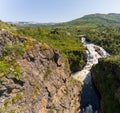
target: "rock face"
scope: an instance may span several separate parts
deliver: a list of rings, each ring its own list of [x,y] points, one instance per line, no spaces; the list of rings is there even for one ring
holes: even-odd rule
[[[118,63],[113,63],[115,62],[110,60],[112,59],[108,58],[106,59],[101,59],[97,65],[92,68],[92,77],[94,81],[95,85],[99,92],[101,96],[101,109],[100,113],[119,113],[120,111],[120,78],[119,80],[120,74],[120,68]]]
[[[11,58],[17,62],[21,68],[22,72],[19,78],[19,79],[14,75],[7,73],[5,76],[4,73],[0,73],[0,113],[53,113],[79,113],[79,108],[80,104],[79,103],[80,99],[79,95],[81,88],[81,84],[78,82],[72,79],[68,72],[65,69],[65,59],[61,57],[60,53],[55,51],[51,48],[45,44],[38,43],[36,40],[14,36],[10,34],[6,31],[0,31],[0,53],[3,58],[3,51],[5,50],[7,45],[14,46],[12,45],[18,44],[25,49],[22,55],[21,54],[17,57],[15,57],[15,55],[11,53],[11,56],[9,53],[9,57],[5,55],[5,58]],[[8,69],[12,72],[14,68],[9,67]]]

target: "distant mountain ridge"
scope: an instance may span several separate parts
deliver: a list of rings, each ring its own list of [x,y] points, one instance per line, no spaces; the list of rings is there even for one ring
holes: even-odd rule
[[[60,23],[46,23],[30,22],[23,22],[25,21],[21,22],[8,22],[9,24],[13,24],[25,26],[32,26],[36,27],[41,26],[76,26],[91,25],[120,25],[120,14],[114,13],[105,14],[95,13],[97,14],[92,14],[86,15],[82,17],[71,21]]]
[[[30,21],[29,22],[25,21],[18,21],[16,22],[6,22],[9,24],[13,24],[21,26],[43,26],[54,25],[55,23],[50,22],[52,23],[42,23]]]

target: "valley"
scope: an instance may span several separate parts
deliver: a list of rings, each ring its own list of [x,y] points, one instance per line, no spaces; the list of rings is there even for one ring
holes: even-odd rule
[[[63,23],[41,25],[36,23],[31,25],[28,21],[25,25],[20,26],[13,23],[6,23],[0,20],[0,113],[67,113],[120,113],[120,46],[120,21],[119,23],[120,15],[111,13],[109,14],[93,14],[84,16],[84,17],[67,22]]]

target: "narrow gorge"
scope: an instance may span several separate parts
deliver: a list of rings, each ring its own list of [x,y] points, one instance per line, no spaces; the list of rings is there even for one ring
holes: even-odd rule
[[[112,28],[106,27],[99,28],[96,27],[91,29],[87,27],[88,28],[83,29],[83,27],[75,28],[73,27],[69,29],[67,28],[50,28],[52,29],[45,28],[19,27],[12,25],[8,25],[4,22],[0,22],[0,75],[0,113],[120,113],[120,48],[120,35],[116,34],[116,30],[119,34],[120,27],[116,27]],[[86,34],[84,36],[80,34]]]
[[[82,42],[86,48],[87,50],[86,49],[87,56],[87,60],[86,64],[82,70],[77,72],[73,74],[72,75],[73,78],[81,82],[83,87],[81,93],[81,99],[80,103],[81,107],[81,112],[84,113],[98,113],[98,111],[100,108],[100,98],[98,92],[97,92],[93,82],[92,80],[91,73],[91,69],[93,65],[98,63],[98,59],[103,58],[110,56],[110,54],[106,52],[103,48],[94,44],[90,43],[87,42],[85,37],[83,37],[81,38]]]

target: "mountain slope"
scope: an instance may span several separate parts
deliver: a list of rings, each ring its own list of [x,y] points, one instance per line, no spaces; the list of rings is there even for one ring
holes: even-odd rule
[[[71,21],[60,23],[37,23],[33,22],[35,23],[27,22],[17,22],[19,23],[13,22],[7,22],[10,24],[15,24],[19,26],[23,25],[22,26],[37,27],[41,26],[42,27],[61,27],[65,26],[63,27],[70,26],[86,26],[93,25],[91,26],[95,25],[93,26],[100,25],[119,25],[120,23],[120,14],[113,13],[105,14],[101,14],[98,13],[94,14],[86,15],[82,17]]]
[[[57,25],[62,25],[67,26],[65,25],[72,26],[80,26],[85,25],[83,26],[88,25],[96,25],[94,26],[99,25],[113,25],[120,24],[120,14],[111,13],[109,14],[100,14],[96,13],[98,14],[93,14],[87,15],[81,18],[76,19],[65,23],[59,24]]]

